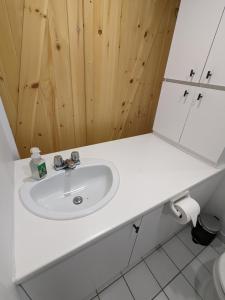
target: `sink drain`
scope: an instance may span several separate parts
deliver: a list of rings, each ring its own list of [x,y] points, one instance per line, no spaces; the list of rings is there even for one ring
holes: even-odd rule
[[[75,198],[74,196],[73,202],[75,205],[79,205],[80,204],[83,202],[83,198],[80,196],[76,196]]]

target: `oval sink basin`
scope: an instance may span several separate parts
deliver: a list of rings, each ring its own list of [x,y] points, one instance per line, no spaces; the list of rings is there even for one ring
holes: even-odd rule
[[[106,205],[114,196],[119,186],[119,175],[116,168],[112,163],[104,161],[99,161],[92,163],[82,164],[75,169],[69,170],[56,171],[54,175],[48,177],[40,181],[28,182],[23,185],[20,190],[20,194],[22,202],[29,211],[41,217],[50,219],[61,220],[71,219],[85,216],[94,212]]]

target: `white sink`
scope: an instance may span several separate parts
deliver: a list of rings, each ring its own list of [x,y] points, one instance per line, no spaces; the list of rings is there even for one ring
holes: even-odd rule
[[[98,160],[82,164],[75,169],[71,170],[69,169],[55,172],[54,174],[40,181],[25,182],[20,190],[21,201],[28,210],[38,216],[50,219],[61,220],[71,219],[85,216],[94,212],[106,205],[114,196],[119,186],[119,175],[116,168],[112,163]]]

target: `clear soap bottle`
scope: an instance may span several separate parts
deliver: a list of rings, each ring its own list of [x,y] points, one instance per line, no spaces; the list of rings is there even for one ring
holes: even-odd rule
[[[34,147],[30,149],[31,154],[31,158],[30,165],[32,176],[33,179],[39,180],[43,178],[47,175],[47,170],[45,162],[42,158],[40,154],[40,150],[38,147]]]

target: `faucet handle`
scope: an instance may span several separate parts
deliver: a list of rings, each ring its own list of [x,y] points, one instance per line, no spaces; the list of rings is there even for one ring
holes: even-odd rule
[[[59,168],[63,166],[64,164],[64,163],[63,159],[61,155],[58,155],[54,156],[54,166],[55,168]]]
[[[71,158],[76,164],[80,164],[80,159],[79,152],[77,151],[73,151],[71,154]]]

